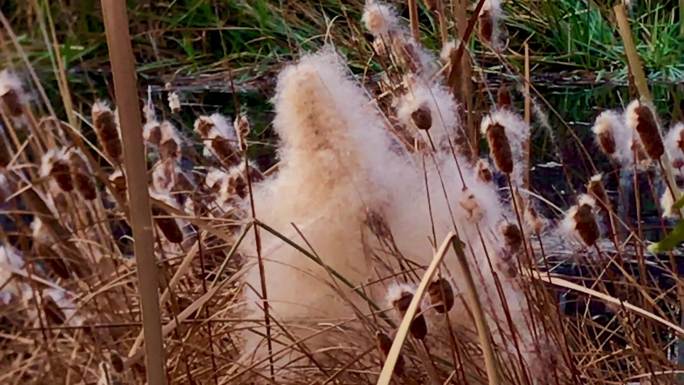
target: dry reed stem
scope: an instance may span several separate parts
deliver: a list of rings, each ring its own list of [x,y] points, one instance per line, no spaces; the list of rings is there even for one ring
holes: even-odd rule
[[[525,63],[524,69],[525,73],[525,81],[524,120],[529,127],[531,123],[532,107],[532,101],[530,91],[531,78],[530,73],[530,63],[529,46],[526,42],[524,45],[525,59],[524,63]],[[532,136],[531,133],[527,139],[523,144],[523,154],[525,161],[525,169],[523,173],[523,186],[526,190],[530,188],[530,172],[531,144]]]
[[[126,3],[115,0],[102,0],[102,5],[107,41],[114,80],[115,93],[118,104],[123,137],[125,166],[128,183],[131,224],[135,241],[134,245],[141,301],[146,357],[146,376],[149,385],[166,385],[165,354],[161,326],[161,319],[158,298],[158,279],[154,248],[153,228],[147,180],[142,132],[141,113],[138,105],[137,84],[135,76],[135,66],[130,37]]]

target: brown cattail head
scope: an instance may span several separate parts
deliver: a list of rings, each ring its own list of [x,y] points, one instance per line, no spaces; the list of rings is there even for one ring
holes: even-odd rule
[[[154,220],[157,226],[161,231],[164,236],[169,242],[178,244],[183,242],[184,236],[179,224],[176,219],[171,217],[167,211],[153,203],[152,206],[152,213],[154,217]],[[166,204],[173,207],[177,205],[173,198],[167,194],[151,193],[151,197],[161,201]]]
[[[155,191],[160,192],[170,192],[175,187],[177,171],[176,164],[176,160],[173,158],[169,158],[159,161],[153,168],[152,179],[152,183]]]
[[[417,128],[421,130],[429,130],[432,126],[432,118],[430,108],[425,104],[423,104],[411,113],[411,119]]]
[[[194,129],[200,136],[200,137],[204,139],[208,138],[210,132],[214,127],[214,123],[212,119],[208,116],[201,116],[194,122]]]
[[[490,183],[493,179],[493,175],[491,170],[487,161],[483,159],[479,159],[476,164],[477,173],[478,179],[486,183]]]
[[[115,115],[114,112],[104,103],[99,101],[93,104],[91,115],[92,115],[92,120],[96,135],[106,155],[116,162],[120,161],[122,153],[122,147]]]
[[[500,108],[511,108],[512,104],[512,100],[510,92],[508,88],[505,84],[502,84],[499,88],[497,92],[497,106]]]
[[[530,205],[529,204],[525,213],[525,220],[527,224],[532,230],[536,234],[540,234],[544,226],[544,222],[537,212],[535,208]]]
[[[97,197],[96,188],[91,176],[90,170],[82,154],[79,150],[73,150],[69,156],[69,166],[74,183],[75,188],[82,198],[86,200],[92,200]]]
[[[7,70],[0,71],[0,99],[5,109],[10,116],[17,117],[23,115],[23,97],[22,86],[19,78]]]
[[[238,146],[241,152],[247,150],[247,144],[246,140],[251,130],[251,126],[248,119],[246,115],[242,114],[236,118],[234,125],[238,141]]]
[[[115,191],[122,199],[126,200],[126,193],[127,189],[125,176],[119,169],[111,174],[108,178],[109,182],[111,182]]]
[[[228,139],[221,136],[216,136],[211,142],[211,147],[213,151],[219,159],[222,162],[228,166],[238,164],[240,161],[240,157],[230,141]]]
[[[50,177],[53,178],[60,189],[66,192],[71,192],[74,187],[74,182],[70,173],[69,164],[66,158],[60,157],[53,160],[52,166],[50,168]]]
[[[677,141],[677,145],[679,149],[683,152],[684,152],[684,129],[682,129],[679,133],[679,137]]]
[[[592,176],[586,186],[588,194],[595,199],[598,205],[601,209],[607,211],[610,207],[610,203],[609,199],[602,182],[602,177],[601,173],[596,175]]]
[[[111,351],[109,357],[110,355],[110,361],[111,365],[115,372],[119,373],[123,372],[125,368],[125,364],[121,356],[117,352],[113,351]]]
[[[517,225],[510,223],[505,223],[501,228],[501,232],[503,236],[505,244],[507,248],[510,253],[514,254],[520,251],[522,247],[523,241],[522,233]]]
[[[513,169],[513,162],[511,146],[507,137],[504,126],[496,122],[491,122],[486,128],[486,135],[492,157],[497,168],[502,172],[506,174],[512,173]]]
[[[146,142],[153,145],[158,146],[160,145],[161,137],[161,130],[160,123],[155,120],[149,121],[143,126],[143,137]]]
[[[392,301],[394,308],[398,311],[402,318],[404,317],[407,310],[413,297],[413,293],[411,291],[400,288],[399,291]],[[410,331],[413,337],[421,340],[425,338],[427,334],[427,324],[423,316],[419,307],[413,320],[410,326]]]
[[[626,110],[628,125],[637,132],[647,154],[651,159],[658,160],[664,153],[664,145],[658,127],[655,115],[652,109],[648,105],[635,101],[629,104],[627,111]]]
[[[386,334],[378,330],[375,335],[376,343],[378,349],[382,354],[385,360],[388,355],[392,345],[392,339]],[[404,371],[404,361],[402,356],[400,353],[395,364],[394,373],[398,375],[402,375]]]
[[[165,160],[171,158],[176,158],[180,157],[181,143],[175,128],[171,122],[167,121],[163,121],[160,126],[161,134],[159,149],[160,159]]]
[[[599,228],[593,212],[594,206],[594,199],[586,195],[580,197],[578,205],[571,210],[569,214],[574,229],[587,246],[593,246],[599,238]]]
[[[455,299],[453,289],[449,281],[443,278],[439,278],[438,280],[431,282],[428,288],[428,292],[431,304],[438,313],[446,313],[453,307]]]
[[[616,146],[615,139],[611,131],[606,131],[599,133],[596,137],[601,149],[606,155],[610,155],[614,154],[616,150]]]
[[[486,43],[491,43],[494,31],[494,20],[490,11],[491,10],[482,10],[478,18],[479,30],[479,35],[482,40]]]

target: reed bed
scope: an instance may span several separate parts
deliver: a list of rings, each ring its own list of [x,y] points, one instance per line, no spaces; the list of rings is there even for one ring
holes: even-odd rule
[[[367,0],[361,21],[368,34],[367,48],[377,74],[354,75],[334,44],[285,65],[275,85],[273,126],[279,147],[270,169],[261,169],[254,155],[255,141],[248,112],[235,96],[234,117],[207,110],[196,116],[180,91],[168,84],[163,103],[147,95],[139,100],[145,158],[132,165],[123,143],[120,123],[136,117],[120,116],[116,101],[95,100],[88,106],[73,107],[67,83],[60,84],[67,119],[58,116],[31,68],[5,68],[0,73],[0,240],[0,384],[76,383],[103,384],[146,383],[144,327],[161,335],[166,381],[171,384],[448,384],[671,384],[679,380],[684,354],[680,250],[651,247],[681,218],[680,189],[684,183],[683,123],[662,121],[648,94],[639,62],[629,58],[639,93],[624,106],[603,106],[593,125],[594,145],[573,144],[591,171],[579,177],[570,164],[561,165],[575,199],[566,203],[541,195],[530,178],[533,132],[550,128],[545,111],[555,111],[530,82],[530,58],[523,74],[507,59],[506,16],[497,0],[479,0],[465,13],[440,0],[408,3],[410,20],[403,20],[389,3]],[[508,84],[494,84],[470,65],[479,58],[463,43],[475,40],[514,79]],[[421,44],[421,15],[430,17],[443,38],[440,55]],[[140,274],[134,251],[153,251],[159,285]],[[159,322],[143,321],[141,304],[158,285]],[[153,239],[135,248],[134,218],[151,218]],[[21,56],[21,47],[7,24],[2,48]],[[621,35],[630,33],[624,10],[616,9]],[[644,207],[654,207],[658,218],[655,226],[642,218]],[[148,187],[149,215],[145,204],[130,202]]]

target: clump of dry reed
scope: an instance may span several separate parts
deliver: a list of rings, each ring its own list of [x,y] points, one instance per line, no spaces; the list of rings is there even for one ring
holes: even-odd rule
[[[27,98],[24,91],[41,84],[24,85],[16,75],[0,71],[0,112],[4,121],[0,135],[0,199],[4,231],[0,259],[0,382],[35,384],[50,381],[96,383],[144,383],[141,320],[130,237],[127,184],[140,182],[150,187],[155,228],[155,258],[160,269],[162,321],[169,379],[174,383],[376,383],[402,317],[411,316],[410,333],[393,370],[396,383],[436,383],[569,384],[625,383],[643,378],[669,384],[677,367],[671,351],[683,334],[679,322],[677,251],[664,258],[648,253],[640,221],[626,215],[618,188],[598,173],[577,189],[587,191],[562,219],[559,208],[534,195],[522,180],[529,129],[505,85],[498,89],[496,106],[481,121],[490,156],[478,153],[479,139],[466,131],[463,106],[429,51],[411,36],[394,10],[381,2],[369,0],[363,19],[384,72],[375,95],[353,81],[341,58],[331,50],[307,56],[280,74],[274,126],[280,138],[279,166],[265,176],[249,158],[251,128],[246,114],[236,111],[235,121],[218,114],[197,116],[193,131],[177,117],[182,94],[174,89],[165,103],[146,102],[144,131],[150,180],[128,181],[120,165],[122,150],[115,110],[99,100],[92,105],[90,121],[74,119],[78,127],[43,112],[48,101]],[[606,111],[594,123],[597,146],[617,167],[648,177],[655,188],[660,182],[658,163],[666,151],[675,171],[684,166],[683,125],[674,125],[663,141],[655,109],[638,101],[624,112]],[[414,315],[406,312],[437,245],[451,230],[459,233]],[[500,49],[501,8],[497,1],[478,2],[483,11],[470,17],[485,45]],[[471,280],[484,313],[480,314],[466,295]],[[447,67],[458,51],[455,43],[444,42]],[[672,215],[673,194],[663,194],[665,215]],[[158,122],[154,107],[176,114]],[[91,145],[76,132],[88,134],[90,125],[97,142]],[[429,3],[429,10],[446,12],[440,0]],[[61,122],[46,132],[37,121]],[[562,271],[569,264],[578,268],[574,275]],[[469,268],[466,273],[457,262],[461,256]],[[654,283],[656,273],[670,281]]]

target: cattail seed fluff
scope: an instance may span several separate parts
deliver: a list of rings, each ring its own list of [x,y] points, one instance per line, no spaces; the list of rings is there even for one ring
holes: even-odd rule
[[[23,113],[24,96],[21,83],[18,77],[7,70],[2,70],[0,73],[0,99],[5,108],[10,116],[15,117],[20,117]]]
[[[664,147],[654,112],[651,107],[637,100],[635,100],[630,103],[625,112],[627,126],[635,130],[638,134],[645,151],[651,159],[658,160],[664,153]]]
[[[523,243],[523,238],[519,228],[517,225],[511,223],[507,223],[501,226],[501,233],[504,239],[504,242],[507,248],[510,253],[514,254],[520,251],[522,247]]]

